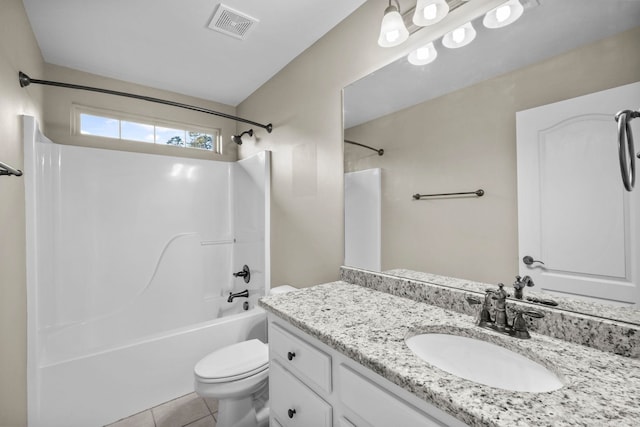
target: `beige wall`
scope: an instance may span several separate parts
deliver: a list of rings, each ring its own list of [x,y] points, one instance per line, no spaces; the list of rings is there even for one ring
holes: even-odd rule
[[[26,334],[25,241],[24,178],[1,176],[0,181],[0,427],[26,426]],[[43,60],[20,0],[0,0],[0,161],[22,170],[23,166],[22,122],[20,115],[27,114],[42,118],[42,89],[37,87],[26,89],[20,88],[18,81],[18,71],[22,70],[36,74],[42,74]]]
[[[395,59],[421,40],[435,38],[456,26],[451,23],[455,19],[465,22],[474,14],[480,13],[477,9],[473,12],[457,10],[449,24],[424,30],[412,36],[409,42],[399,48],[383,49],[377,45],[379,26],[387,2],[382,0],[370,0],[289,64],[238,106],[238,114],[274,124],[273,134],[259,133],[257,143],[243,145],[240,151],[240,158],[263,149],[272,150],[272,187],[271,230],[272,285],[289,284],[301,287],[337,279],[340,266],[344,258],[343,231],[343,169],[342,88]],[[498,4],[500,0],[477,0],[475,4],[486,11]],[[401,3],[414,5],[411,1]]]
[[[272,122],[275,130],[270,134],[259,132],[257,144],[246,144],[241,147],[240,156],[245,157],[256,151],[264,149],[272,150],[271,264],[272,285],[289,284],[299,287],[335,280],[343,260],[342,139],[342,88],[383,63],[385,51],[377,47],[377,24],[384,7],[380,1],[369,1],[318,42],[306,51],[238,106],[238,113],[260,121]]]
[[[236,132],[236,122],[216,116],[155,103],[107,94],[49,86],[44,87],[44,117],[47,137],[57,143],[79,145],[108,149],[230,161],[237,160],[237,145],[231,142],[231,135]],[[190,149],[137,142],[115,140],[104,138],[73,135],[71,131],[71,122],[72,108],[74,104],[173,122],[184,123],[221,130],[222,156],[204,150]],[[235,107],[113,79],[50,64],[45,64],[45,77],[27,73],[30,77],[107,89],[167,100],[197,106],[231,115],[236,115]]]
[[[383,168],[383,202],[382,269],[406,268],[492,283],[507,282],[518,272],[516,143],[515,112],[526,109],[634,82],[640,80],[640,27],[606,40],[570,52],[543,62],[475,85],[347,130],[344,137],[386,150],[384,156],[347,146],[345,153],[345,170],[359,170],[377,167]],[[473,191],[482,187],[487,193],[481,198],[459,198],[448,200],[413,201],[410,196],[415,193],[432,193]]]

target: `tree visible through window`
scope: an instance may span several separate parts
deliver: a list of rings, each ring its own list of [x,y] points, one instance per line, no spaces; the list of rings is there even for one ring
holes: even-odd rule
[[[80,120],[79,133],[83,135],[89,135],[126,140],[193,148],[219,152],[217,143],[219,131],[213,129],[206,132],[185,128],[180,126],[170,127],[161,126],[153,123],[144,123],[140,120],[132,121],[111,117],[80,112],[79,116]]]

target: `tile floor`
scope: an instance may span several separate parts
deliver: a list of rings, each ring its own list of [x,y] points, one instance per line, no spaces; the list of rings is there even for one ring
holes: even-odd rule
[[[210,399],[204,399],[198,396],[194,393],[191,393],[118,421],[104,427],[215,427],[218,407],[218,400]]]

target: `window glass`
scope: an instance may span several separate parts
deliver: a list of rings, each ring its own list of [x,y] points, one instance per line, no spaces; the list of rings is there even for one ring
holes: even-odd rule
[[[86,135],[90,135],[114,138],[119,138],[119,120],[111,118],[81,113],[80,116],[81,127],[80,125],[81,134]]]
[[[214,150],[214,140],[212,135],[205,133],[196,132],[189,131],[187,134],[187,146],[192,148],[196,148],[210,150]]]
[[[155,142],[159,144],[164,144],[180,146],[186,146],[186,130],[175,129],[162,127],[156,127]]]
[[[123,120],[121,123],[121,139],[124,139],[143,142],[154,143],[154,126],[147,124],[128,121]]]
[[[151,118],[147,119],[135,116],[128,117],[119,113],[106,111],[104,116],[100,115],[99,109],[76,107],[76,114],[79,119],[74,126],[80,126],[73,131],[80,134],[132,141],[170,145],[180,147],[202,149],[220,153],[219,138],[219,130],[202,128],[197,131],[189,129],[190,125],[176,123],[174,127],[170,122],[158,122]]]

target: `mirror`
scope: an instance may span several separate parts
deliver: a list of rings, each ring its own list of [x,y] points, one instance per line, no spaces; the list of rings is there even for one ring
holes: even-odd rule
[[[487,29],[482,24],[482,16],[472,21],[478,35],[470,45],[457,49],[445,49],[439,39],[434,41],[438,56],[434,62],[423,66],[413,66],[404,57],[346,87],[344,91],[345,140],[384,150],[384,154],[345,142],[344,163],[345,173],[381,168],[380,271],[404,276],[422,272],[491,284],[504,283],[509,287],[523,267],[518,245],[518,193],[515,113],[521,111],[632,83],[640,76],[640,52],[637,48],[640,37],[640,1],[616,0],[604,3],[598,0],[522,0],[525,10],[521,18],[512,25],[499,29]],[[598,302],[584,302],[573,296],[554,294],[560,308],[640,324],[640,311],[632,307],[606,308]],[[411,195],[474,192],[483,188],[484,195],[441,196],[422,200],[414,200]],[[542,283],[527,289],[524,294],[539,295]],[[615,134],[610,147],[616,156]],[[632,197],[640,197],[640,190],[636,189]]]

